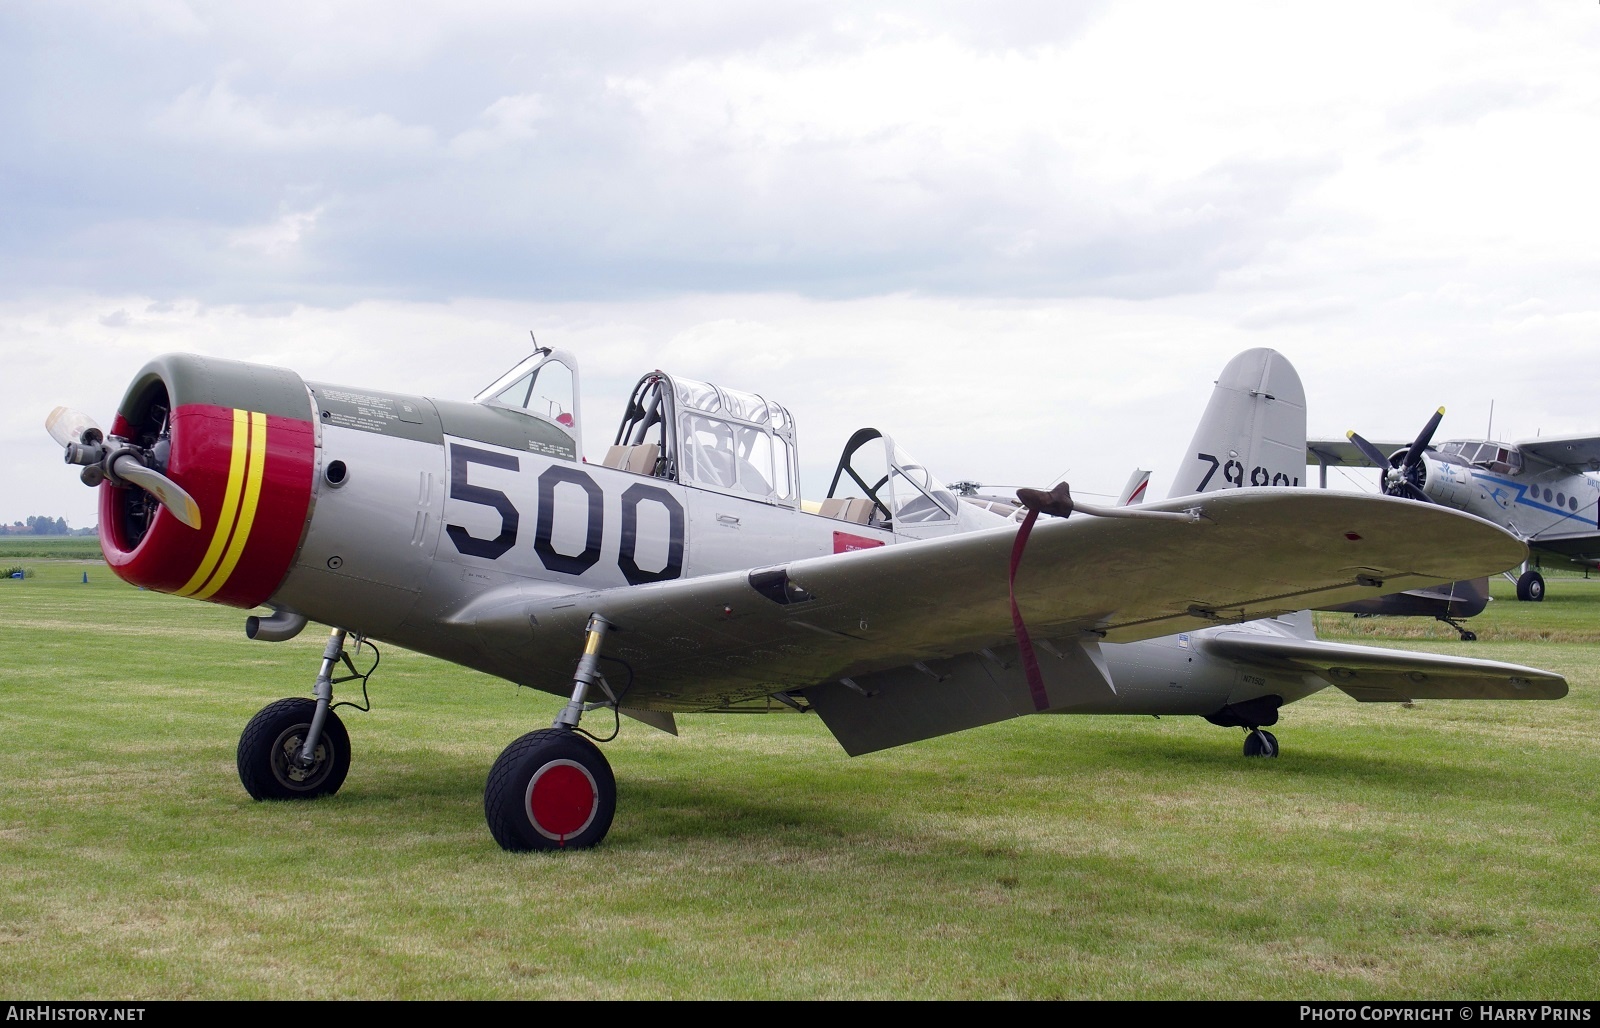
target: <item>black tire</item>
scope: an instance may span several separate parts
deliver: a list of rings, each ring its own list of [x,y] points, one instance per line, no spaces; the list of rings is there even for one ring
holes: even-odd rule
[[[492,836],[503,849],[517,851],[590,848],[604,840],[615,814],[616,789],[614,776],[599,747],[567,728],[549,728],[528,733],[506,748],[490,770],[485,789],[485,816]]]
[[[1545,592],[1545,583],[1541,575],[1538,571],[1530,569],[1519,577],[1517,584],[1517,598],[1522,601],[1539,602],[1543,600]]]
[[[240,780],[251,797],[257,800],[309,799],[336,793],[347,776],[351,760],[349,736],[339,717],[331,709],[327,714],[313,764],[309,769],[299,769],[292,759],[299,753],[312,722],[317,702],[308,698],[288,698],[269,704],[254,716],[241,734],[237,752],[237,766]]]
[[[1464,642],[1470,642],[1477,641],[1477,637],[1474,631],[1468,630],[1461,631],[1460,639]]]
[[[1245,740],[1243,753],[1247,757],[1261,757],[1276,758],[1279,754],[1278,742],[1273,733],[1257,728],[1248,733]]]

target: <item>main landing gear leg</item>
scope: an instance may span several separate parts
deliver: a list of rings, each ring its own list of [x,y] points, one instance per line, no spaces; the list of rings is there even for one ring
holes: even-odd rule
[[[237,752],[237,770],[247,792],[256,799],[304,799],[336,793],[348,774],[351,758],[348,732],[331,708],[334,667],[344,655],[345,630],[333,628],[314,687],[315,699],[291,698],[270,703],[251,719],[241,736]]]
[[[1476,641],[1477,637],[1475,633],[1462,625],[1456,620],[1448,616],[1439,615],[1436,619],[1447,624],[1458,632],[1461,641],[1466,642]]]
[[[616,791],[614,776],[600,749],[577,729],[589,690],[600,678],[598,667],[601,645],[611,624],[598,614],[590,615],[584,650],[575,672],[572,696],[551,727],[526,734],[505,749],[492,768],[485,787],[485,814],[492,837],[507,851],[589,848],[598,844],[609,830],[615,811]]]

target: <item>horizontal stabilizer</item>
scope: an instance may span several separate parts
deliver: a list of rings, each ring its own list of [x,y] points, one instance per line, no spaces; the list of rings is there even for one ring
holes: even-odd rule
[[[1559,699],[1568,694],[1568,684],[1562,675],[1519,665],[1462,657],[1299,639],[1247,632],[1226,632],[1202,638],[1199,645],[1210,655],[1276,671],[1314,674],[1362,702],[1403,702],[1422,699]]]

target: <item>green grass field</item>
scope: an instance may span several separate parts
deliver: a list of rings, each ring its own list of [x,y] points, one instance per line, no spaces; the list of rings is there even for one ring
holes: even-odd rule
[[[481,790],[490,764],[512,738],[550,723],[562,701],[388,646],[372,684],[373,712],[343,711],[356,759],[341,793],[309,804],[255,804],[236,780],[234,749],[245,720],[271,699],[308,694],[324,639],[315,629],[280,645],[246,641],[242,612],[138,590],[115,581],[93,550],[53,559],[0,549],[0,563],[27,565],[34,577],[0,581],[0,883],[0,992],[26,999],[394,998],[399,999],[1594,999],[1600,995],[1600,673],[1600,582],[1551,575],[1544,604],[1518,604],[1502,581],[1470,644],[1435,622],[1319,615],[1323,635],[1513,661],[1564,672],[1573,691],[1561,702],[1360,705],[1331,689],[1283,710],[1280,760],[1244,760],[1241,734],[1193,718],[1033,717],[849,759],[813,717],[681,717],[679,739],[630,723],[606,749],[621,788],[617,820],[604,846],[588,852],[512,855],[499,850],[484,827]]]

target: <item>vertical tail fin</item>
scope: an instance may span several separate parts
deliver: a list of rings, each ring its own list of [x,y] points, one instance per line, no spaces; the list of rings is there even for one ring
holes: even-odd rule
[[[1115,502],[1117,506],[1139,505],[1147,499],[1146,491],[1151,472],[1147,470],[1135,468]]]
[[[1306,407],[1304,391],[1298,375],[1286,357],[1268,348],[1254,348],[1236,355],[1225,367],[1216,382],[1211,399],[1189,445],[1181,457],[1169,498],[1230,488],[1275,485],[1301,485],[1306,466]]]

